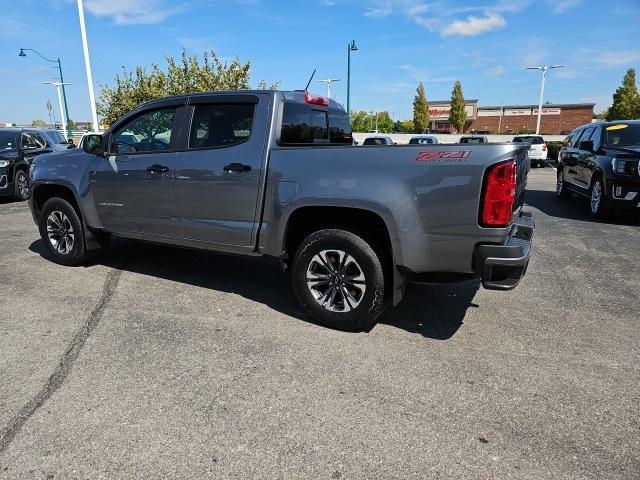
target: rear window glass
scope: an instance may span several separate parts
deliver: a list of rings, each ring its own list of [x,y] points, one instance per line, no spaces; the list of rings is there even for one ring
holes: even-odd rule
[[[411,138],[409,142],[409,144],[432,144],[434,143],[432,138]]]
[[[484,143],[484,138],[475,138],[468,137],[464,138],[461,138],[459,143]]]
[[[328,124],[328,116],[326,111],[313,109],[307,105],[291,102],[284,104],[283,118],[280,139],[281,144],[302,144],[329,143]]]
[[[333,111],[329,110],[329,117],[330,142],[338,144],[352,144],[353,140],[351,126],[348,117],[344,111]]]
[[[521,143],[540,144],[544,144],[544,141],[542,137],[536,136],[526,136],[522,137],[515,137],[512,142]]]
[[[386,145],[386,142],[384,138],[368,138],[364,140],[363,145]]]

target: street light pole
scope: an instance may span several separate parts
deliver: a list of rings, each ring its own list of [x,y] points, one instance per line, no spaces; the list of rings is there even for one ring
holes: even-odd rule
[[[347,48],[348,54],[348,64],[347,87],[347,115],[351,114],[350,113],[350,81],[351,59],[350,61],[352,51],[357,51],[358,49],[353,39],[352,42],[348,44]]]
[[[564,65],[552,65],[550,66],[545,64],[541,66],[525,67],[530,70],[541,70],[542,72],[540,94],[539,101],[539,105],[537,118],[536,135],[540,134],[540,129],[541,121],[543,100],[545,84],[546,76],[548,70],[558,68],[562,68]]]
[[[61,62],[59,56],[56,61],[45,57],[40,53],[33,49],[25,48],[21,48],[19,54],[20,57],[26,57],[26,51],[30,51],[36,54],[46,61],[54,63],[57,63],[58,69],[59,71],[60,83],[62,87],[62,96],[64,104],[64,113],[61,109],[61,115],[63,118],[63,124],[67,125],[69,124],[68,119],[69,119],[68,108],[66,93],[64,86],[65,85],[62,71]],[[65,134],[65,138],[68,140],[71,136],[71,132],[65,126],[64,130]],[[66,116],[66,122],[64,117]]]
[[[331,96],[331,85],[332,83],[340,81],[342,79],[335,79],[327,78],[329,79],[319,80],[317,81],[320,83],[326,83],[327,85],[327,96],[330,100]]]
[[[77,0],[78,11],[80,24],[82,41],[88,87],[91,107],[93,128],[94,131],[99,131],[99,126],[98,122],[92,75],[86,32],[84,14],[83,5],[82,0]]]
[[[60,82],[42,82],[45,84],[52,85],[56,87],[58,99],[59,106],[61,114],[62,121],[63,131],[67,132],[67,124],[63,110],[63,103],[61,90],[64,88],[64,85],[71,85]],[[66,138],[68,141],[70,137],[67,136]]]

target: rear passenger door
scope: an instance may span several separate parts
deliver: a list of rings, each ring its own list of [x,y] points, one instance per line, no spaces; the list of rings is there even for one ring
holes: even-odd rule
[[[190,99],[190,126],[185,149],[178,153],[176,168],[175,185],[176,203],[184,237],[190,240],[228,246],[230,250],[244,250],[254,243],[259,215],[259,195],[267,146],[269,101],[269,95],[244,94],[195,97]]]

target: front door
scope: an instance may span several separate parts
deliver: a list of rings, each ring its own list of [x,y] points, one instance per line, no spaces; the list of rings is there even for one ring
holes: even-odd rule
[[[166,107],[159,109],[143,112],[112,132],[110,143],[110,152],[107,158],[95,157],[93,167],[92,186],[99,215],[104,228],[115,233],[149,235],[163,237],[181,237],[180,223],[177,214],[173,185],[176,163],[176,154],[172,149],[172,133],[177,107]]]
[[[241,95],[231,102],[228,97],[221,97],[218,103],[215,97],[194,99],[192,119],[187,149],[178,153],[175,186],[177,208],[182,221],[183,234],[187,239],[229,246],[231,250],[249,247],[253,241],[258,218],[257,209],[262,167],[265,153],[267,129],[265,127],[268,108],[267,98],[253,95]]]

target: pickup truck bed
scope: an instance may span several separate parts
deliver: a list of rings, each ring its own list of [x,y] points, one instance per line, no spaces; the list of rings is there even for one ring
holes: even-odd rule
[[[110,235],[241,254],[276,256],[291,272],[295,296],[314,319],[331,326],[351,330],[370,328],[389,302],[397,304],[403,296],[405,281],[458,281],[480,276],[486,288],[507,289],[515,287],[527,269],[534,222],[522,209],[528,166],[525,147],[512,144],[354,146],[345,112],[336,102],[302,92],[248,91],[186,95],[148,102],[121,118],[102,136],[89,136],[78,151],[39,156],[33,163],[30,206],[53,260],[71,265],[83,262],[89,252],[105,245]]]

